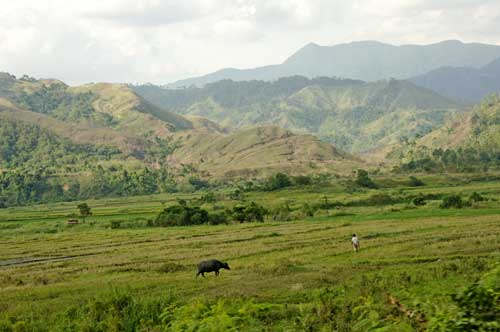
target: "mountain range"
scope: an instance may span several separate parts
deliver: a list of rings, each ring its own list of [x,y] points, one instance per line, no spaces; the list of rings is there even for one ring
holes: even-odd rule
[[[327,46],[322,46],[312,43],[304,46],[280,64],[248,69],[227,68],[199,77],[190,78],[167,84],[168,88],[188,87],[192,85],[199,86],[225,79],[236,81],[263,80],[270,81],[283,77],[299,75],[311,78],[321,76],[338,77],[371,81],[391,78],[406,79],[421,75],[444,66],[478,68],[484,66],[500,57],[500,46],[476,43],[464,43],[454,40],[450,40],[428,45],[405,45],[397,46],[374,41],[363,41]]]

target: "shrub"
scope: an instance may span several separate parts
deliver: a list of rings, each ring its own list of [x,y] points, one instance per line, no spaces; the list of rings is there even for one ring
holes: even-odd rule
[[[425,197],[423,195],[419,195],[421,196],[418,196],[414,198],[413,197],[412,203],[416,206],[421,206],[426,205]]]
[[[180,205],[175,205],[165,208],[156,218],[154,222],[154,226],[176,226],[197,225],[205,223],[208,223],[209,216],[207,211],[199,207],[194,207],[178,204]]]
[[[316,208],[315,208],[309,204],[308,203],[304,203],[302,206],[301,211],[306,217],[310,217],[314,216],[316,212]]]
[[[355,183],[359,186],[367,188],[371,188],[374,189],[378,187],[368,175],[368,172],[365,170],[359,169],[357,172],[357,177]]]
[[[377,193],[379,194],[374,194],[370,196],[367,200],[368,205],[379,206],[390,205],[395,203],[398,201],[388,194],[384,193]]]
[[[462,292],[451,296],[457,307],[457,310],[450,311],[433,318],[431,321],[430,331],[437,332],[449,332],[470,331],[487,332],[500,331],[500,323],[498,319],[500,315],[500,266],[490,272],[484,275],[480,281],[474,283]]]
[[[283,173],[276,173],[276,174],[272,176],[267,179],[264,185],[264,190],[271,191],[277,190],[280,189],[291,186],[293,184],[292,183],[289,176]]]
[[[240,204],[233,207],[231,214],[234,220],[241,222],[239,223],[256,221],[263,222],[264,220],[264,216],[268,214],[268,211],[262,206],[254,202],[252,202],[246,205]]]
[[[450,195],[444,197],[442,203],[440,204],[440,208],[446,208],[444,209],[453,208],[462,208],[464,205],[464,203],[461,197],[457,195]]]
[[[209,219],[208,223],[212,225],[226,224],[228,223],[227,214],[222,211],[220,212],[209,213]]]
[[[474,202],[481,202],[486,200],[485,198],[478,193],[477,192],[473,192],[470,196],[469,199],[469,201]]]
[[[235,190],[229,194],[230,199],[235,200],[243,200],[244,198],[244,193],[239,189],[237,189]]]
[[[409,185],[413,187],[425,186],[424,185],[426,184],[424,182],[414,176],[410,176],[409,179]]]
[[[200,201],[204,203],[215,203],[217,200],[215,194],[212,192],[210,192],[205,194],[200,197]]]
[[[189,184],[193,186],[196,190],[198,190],[211,187],[210,186],[210,184],[206,181],[194,176],[193,176],[188,179]]]

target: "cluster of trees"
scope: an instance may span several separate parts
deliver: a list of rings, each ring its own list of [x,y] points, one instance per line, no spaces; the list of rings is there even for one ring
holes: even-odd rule
[[[427,157],[412,160],[399,166],[396,170],[404,172],[413,172],[417,171],[430,172],[440,172],[445,170],[452,171],[475,171],[484,169],[486,167],[496,167],[500,166],[500,152],[486,151],[478,149],[470,148],[465,149],[461,148],[455,149],[444,149],[439,148],[432,151],[431,155]]]
[[[248,222],[263,222],[265,217],[268,213],[267,209],[260,205],[254,202],[250,202],[245,204],[239,204],[230,209],[220,211],[208,212],[207,210],[195,205],[189,205],[185,200],[179,200],[178,204],[173,205],[166,208],[151,222],[151,226],[185,226],[207,224],[215,225],[220,224],[226,224],[230,219],[241,223]]]
[[[55,176],[43,169],[6,171],[0,172],[0,207],[30,204],[44,202],[79,200],[111,196],[128,196],[152,194],[177,191],[177,185],[168,169],[164,168],[156,169],[145,168],[137,170],[129,171],[121,166],[112,166],[106,169],[99,165],[86,173],[68,177],[60,176]]]
[[[104,146],[98,146],[79,144],[75,144],[68,140],[55,135],[37,125],[25,123],[0,116],[0,168],[20,168],[30,169],[42,167],[49,167],[53,168],[64,165],[71,165],[100,160],[107,160],[120,153],[119,150]]]
[[[67,86],[61,83],[54,83],[49,85],[40,85],[38,89],[32,92],[28,93],[24,90],[14,93],[10,96],[15,102],[23,108],[38,113],[46,114],[64,121],[79,121],[83,120],[92,124],[103,126],[108,126],[114,123],[113,117],[109,114],[96,111],[92,105],[97,97],[93,92],[69,93],[67,90]]]

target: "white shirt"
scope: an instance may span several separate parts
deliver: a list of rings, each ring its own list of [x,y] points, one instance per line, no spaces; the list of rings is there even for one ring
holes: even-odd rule
[[[357,237],[352,237],[352,241],[353,245],[358,245],[359,243],[359,241]]]

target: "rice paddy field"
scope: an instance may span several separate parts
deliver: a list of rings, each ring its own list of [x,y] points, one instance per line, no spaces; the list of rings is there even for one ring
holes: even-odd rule
[[[347,193],[342,184],[295,188],[271,192],[247,192],[243,200],[257,202],[269,208],[285,203],[290,207],[292,220],[220,225],[176,227],[150,227],[147,222],[179,198],[196,201],[203,193],[108,199],[87,201],[94,214],[77,225],[68,225],[67,219],[75,219],[76,202],[0,209],[0,331],[424,331],[432,329],[434,317],[454,308],[452,296],[497,267],[500,260],[500,180],[444,177],[427,177],[423,187],[409,187],[397,179],[381,178],[382,189]],[[429,199],[421,207],[405,201],[388,204],[347,204],[341,207],[319,209],[313,217],[302,217],[299,209],[304,203],[319,204],[324,201],[361,202],[372,195],[383,193],[393,197],[423,194],[458,194],[465,200],[475,191],[485,199],[460,208],[441,209],[441,199]],[[197,262],[214,258],[230,263],[231,271],[222,270],[219,276],[195,277]],[[203,205],[208,209],[237,205],[224,191],[216,192],[217,202]],[[349,240],[353,232],[359,235],[362,250],[354,253]]]

